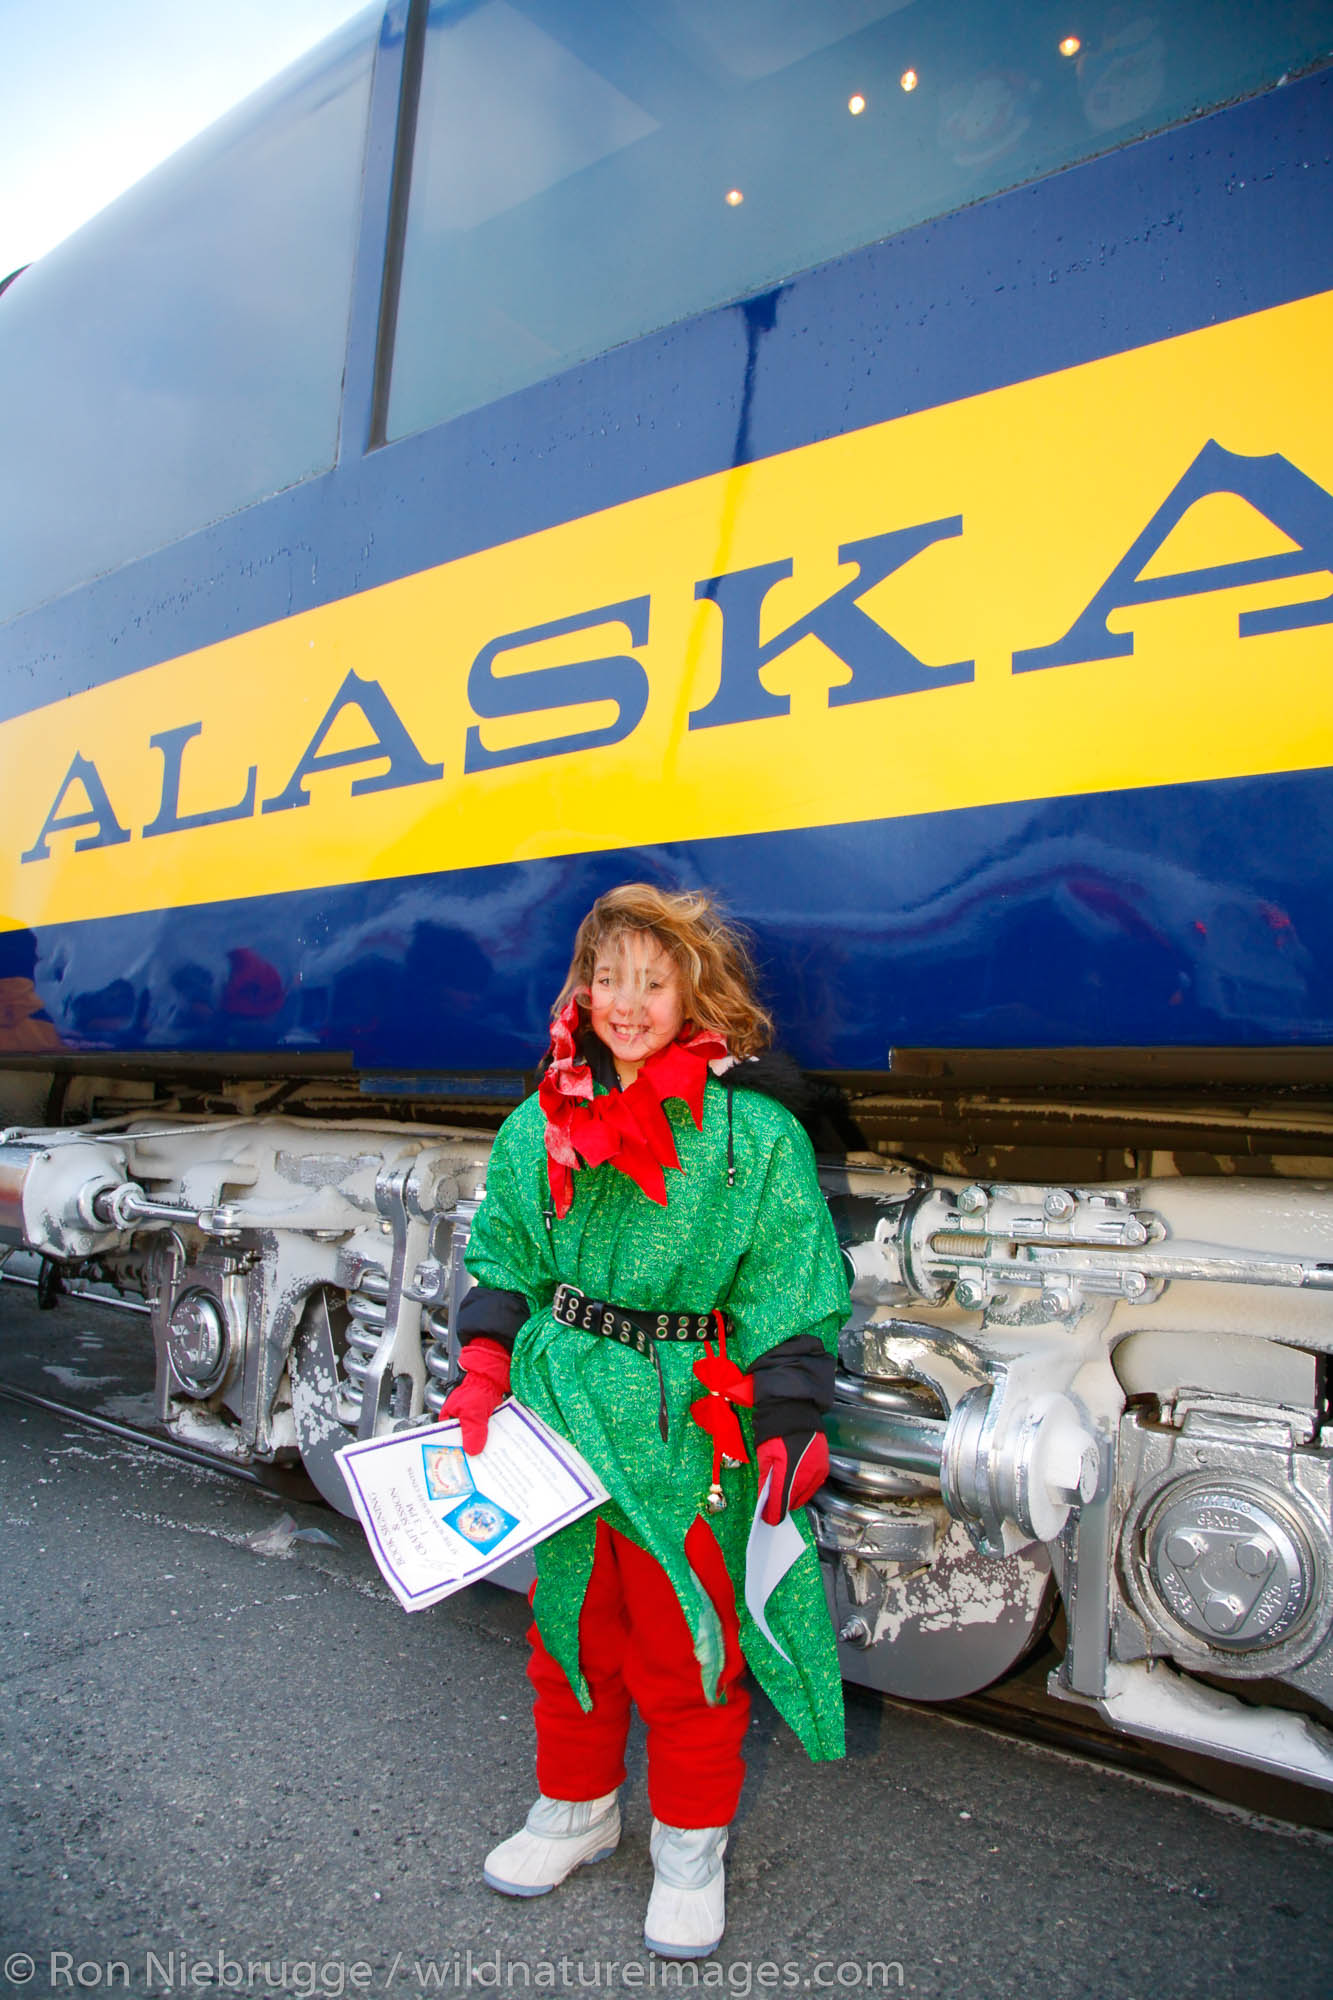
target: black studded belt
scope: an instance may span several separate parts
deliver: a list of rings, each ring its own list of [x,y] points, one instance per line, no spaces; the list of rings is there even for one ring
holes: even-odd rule
[[[698,1342],[717,1337],[719,1313],[649,1312],[632,1310],[592,1298],[563,1282],[556,1289],[552,1304],[553,1315],[561,1324],[613,1340],[630,1347],[654,1365],[659,1379],[659,1429],[664,1440],[668,1434],[665,1388],[659,1354],[659,1343]]]

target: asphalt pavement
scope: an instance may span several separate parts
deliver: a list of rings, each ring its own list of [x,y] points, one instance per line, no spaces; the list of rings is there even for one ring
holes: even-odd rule
[[[485,1584],[410,1617],[387,1594],[354,1522],[86,1432],[59,1417],[0,1400],[0,1516],[7,1612],[0,1631],[6,1855],[0,1894],[0,1991],[30,1995],[79,1992],[405,1995],[478,1991],[831,1991],[1104,2000],[1328,1995],[1333,1835],[1290,1829],[924,1711],[905,1711],[850,1693],[847,1761],[815,1767],[761,1698],[746,1747],[751,1770],[729,1857],[729,1929],[714,1961],[671,1969],[644,1952],[640,1931],[650,1878],[641,1735],[635,1735],[621,1849],[550,1896],[522,1903],[493,1895],[479,1880],[484,1852],[520,1822],[534,1791],[522,1600]],[[321,1536],[266,1555],[253,1545],[283,1517]],[[98,1312],[83,1310],[95,1368]]]

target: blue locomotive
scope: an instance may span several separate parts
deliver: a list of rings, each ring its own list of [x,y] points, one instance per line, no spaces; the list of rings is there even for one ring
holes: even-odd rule
[[[1333,1317],[1333,703],[1333,291],[1333,7],[1314,0],[731,0],[394,0],[370,11],[2,289],[0,522],[0,1233],[150,1297],[163,1420],[233,1458],[300,1458],[335,1498],[337,1445],[438,1405],[489,1132],[529,1085],[573,925],[599,891],[629,877],[712,887],[751,929],[783,1036],[822,1096],[824,1178],[856,1280],[818,1529],[849,1676],[898,1692],[947,1699],[1005,1673],[1063,1603],[1068,1635],[1055,1689],[1129,1731],[1333,1789]]]

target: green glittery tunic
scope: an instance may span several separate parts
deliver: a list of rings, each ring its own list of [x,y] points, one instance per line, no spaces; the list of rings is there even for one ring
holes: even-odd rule
[[[690,1418],[689,1407],[703,1392],[691,1369],[703,1350],[697,1343],[659,1343],[669,1436],[660,1436],[658,1375],[651,1362],[618,1342],[562,1325],[549,1310],[555,1287],[564,1280],[591,1297],[638,1311],[726,1309],[733,1326],[727,1352],[744,1368],[793,1334],[815,1335],[831,1352],[850,1307],[831,1219],[818,1187],[811,1145],[787,1109],[758,1091],[737,1088],[733,1094],[734,1187],[727,1186],[727,1091],[709,1077],[701,1133],[681,1100],[665,1101],[681,1169],[666,1169],[667,1207],[659,1207],[611,1163],[578,1170],[568,1216],[550,1221],[543,1112],[535,1094],[512,1114],[498,1133],[487,1174],[485,1201],[473,1224],[465,1264],[481,1285],[522,1293],[534,1308],[514,1342],[512,1380],[515,1396],[576,1445],[612,1496],[600,1511],[611,1526],[651,1553],[667,1572],[691,1629],[706,1699],[715,1700],[723,1648],[720,1622],[684,1554],[685,1535],[700,1513],[712,1475],[712,1439]],[[766,1619],[787,1660],[769,1644],[745,1607],[745,1548],[758,1499],[749,1412],[740,1410],[752,1463],[722,1471],[727,1510],[707,1519],[720,1543],[735,1590],[742,1648],[760,1684],[815,1759],[843,1755],[843,1706],[836,1647],[813,1541],[803,1508],[794,1516],[807,1548],[767,1602]],[[590,1702],[578,1658],[578,1621],[593,1559],[597,1513],[567,1526],[538,1547],[535,1616],[543,1641],[585,1706]]]

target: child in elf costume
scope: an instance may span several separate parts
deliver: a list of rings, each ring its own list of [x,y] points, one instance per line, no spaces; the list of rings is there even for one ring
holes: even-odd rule
[[[575,1444],[605,1484],[610,1501],[538,1547],[531,1657],[539,1795],[522,1829],[486,1857],[484,1880],[506,1895],[537,1896],[616,1847],[630,1701],[646,1719],[654,1878],[644,1941],[664,1957],[704,1956],[720,1942],[725,1922],[723,1857],[744,1774],[745,1663],[816,1759],[843,1755],[842,1687],[817,1556],[802,1507],[829,1471],[820,1414],[832,1404],[835,1340],[850,1307],[839,1254],[805,1131],[763,1087],[770,1022],[755,1000],[745,949],[705,896],[630,884],[601,897],[581,926],[552,1027],[550,1056],[539,1088],[499,1130],[465,1261],[477,1284],[460,1309],[462,1379],[444,1404],[470,1452],[483,1448],[489,1415],[510,1392]],[[806,1547],[762,1607],[764,1631],[745,1606],[746,1548],[762,1489],[766,1522],[792,1514]]]

